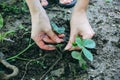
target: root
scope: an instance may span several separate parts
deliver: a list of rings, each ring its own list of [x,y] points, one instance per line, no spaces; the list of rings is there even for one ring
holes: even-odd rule
[[[3,72],[0,72],[0,79],[5,80],[7,80],[11,78],[16,76],[19,72],[18,68],[16,66],[9,64],[5,59],[4,61],[3,55],[4,54],[0,53],[0,59],[1,57],[0,61],[6,68],[13,70],[13,71],[11,74],[7,74]],[[3,56],[1,56],[1,55],[2,55]]]

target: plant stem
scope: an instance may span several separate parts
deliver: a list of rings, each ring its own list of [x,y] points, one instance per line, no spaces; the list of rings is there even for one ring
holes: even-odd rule
[[[14,59],[19,57],[17,56],[19,56],[29,49],[29,48],[35,44],[34,41],[33,43],[28,45],[26,48],[16,55],[6,59],[7,60],[9,60]]]
[[[25,61],[30,61],[32,59],[29,59],[17,57],[17,59]]]

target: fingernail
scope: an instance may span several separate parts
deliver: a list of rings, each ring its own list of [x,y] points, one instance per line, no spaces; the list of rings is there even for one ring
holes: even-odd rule
[[[55,42],[60,43],[60,40],[58,39],[55,40],[57,41]]]
[[[56,48],[52,45],[48,45],[50,48],[47,50],[55,50]]]
[[[68,50],[70,48],[67,47],[63,50]]]
[[[73,45],[69,43],[66,47],[65,50],[69,50],[72,46]]]
[[[62,42],[61,41],[61,40],[57,38],[56,41],[58,43]]]
[[[64,50],[68,50],[70,47],[71,46],[67,45]]]

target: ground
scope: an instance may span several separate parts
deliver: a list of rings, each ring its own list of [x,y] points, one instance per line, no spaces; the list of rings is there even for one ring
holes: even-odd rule
[[[90,23],[94,30],[96,34],[93,38],[97,44],[96,48],[91,50],[94,56],[94,60],[93,62],[89,62],[89,66],[87,70],[84,70],[80,68],[77,61],[72,58],[69,51],[63,51],[63,49],[67,42],[57,45],[57,50],[53,51],[48,51],[42,50],[31,40],[30,35],[31,27],[30,14],[28,9],[25,4],[24,0],[5,0],[4,2],[0,0],[0,14],[2,14],[4,21],[4,25],[3,27],[0,31],[0,33],[4,33],[9,30],[13,30],[16,32],[12,35],[10,35],[5,38],[9,39],[10,37],[10,40],[4,40],[0,42],[0,51],[4,54],[6,59],[10,58],[11,57],[20,53],[22,53],[19,57],[8,60],[9,63],[18,67],[19,69],[19,73],[16,77],[9,79],[12,80],[120,80],[120,1],[118,0],[113,0],[113,1],[109,3],[105,2],[108,0],[90,0],[90,1],[87,13]],[[46,9],[48,15],[51,21],[55,22],[56,24],[60,26],[64,26],[66,30],[65,32],[66,36],[66,40],[68,40],[69,36],[69,27],[70,27],[69,23],[72,10],[73,9],[65,9],[60,7],[56,4],[53,3],[53,4]],[[6,71],[6,73],[10,73],[11,71],[6,69],[1,63],[0,69]]]

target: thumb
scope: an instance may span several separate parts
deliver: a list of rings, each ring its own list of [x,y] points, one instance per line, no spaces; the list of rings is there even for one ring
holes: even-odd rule
[[[77,34],[75,33],[71,33],[70,38],[66,47],[65,46],[65,50],[70,50],[72,48],[72,44],[75,40],[75,38]]]
[[[51,28],[50,30],[45,33],[54,41],[58,43],[63,42],[63,39],[60,39],[52,30]]]
[[[93,37],[94,35],[94,33],[89,33],[91,34],[86,34],[82,35],[83,40],[84,39],[88,39]]]

